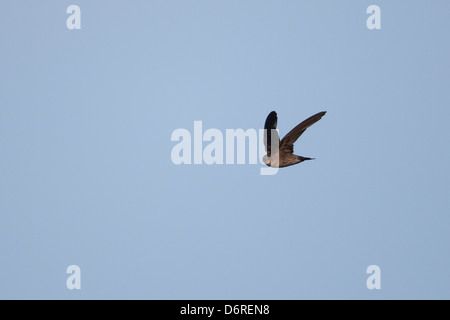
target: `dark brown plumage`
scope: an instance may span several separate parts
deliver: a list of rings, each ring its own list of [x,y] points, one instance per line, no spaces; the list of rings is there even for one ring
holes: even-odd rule
[[[313,159],[292,154],[294,151],[294,144],[299,137],[304,133],[306,129],[321,119],[325,115],[326,111],[318,113],[305,120],[294,128],[280,141],[277,131],[275,130],[277,126],[277,113],[273,110],[268,116],[266,120],[264,129],[265,129],[264,143],[266,148],[267,155],[263,159],[265,164],[272,167],[287,167],[301,162],[307,160],[311,160]],[[278,148],[277,148],[276,144],[278,141]],[[275,143],[274,147],[271,143]],[[274,150],[272,152],[272,146]],[[274,151],[278,149],[278,152]]]

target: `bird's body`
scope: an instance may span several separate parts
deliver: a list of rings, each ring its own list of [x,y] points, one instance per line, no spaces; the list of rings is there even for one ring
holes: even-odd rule
[[[265,137],[264,142],[266,149],[267,155],[264,156],[263,161],[267,166],[280,168],[294,165],[307,160],[312,160],[312,158],[304,157],[293,154],[294,150],[293,145],[297,139],[301,136],[306,129],[321,119],[325,115],[326,111],[318,113],[305,120],[293,129],[281,140],[280,140],[276,130],[277,122],[277,115],[275,111],[272,111],[268,116],[265,123]]]

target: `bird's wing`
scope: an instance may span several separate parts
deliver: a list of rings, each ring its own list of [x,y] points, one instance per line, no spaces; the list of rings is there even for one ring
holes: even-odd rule
[[[264,143],[268,156],[270,156],[271,152],[271,145],[272,133],[277,136],[272,137],[276,140],[273,141],[280,141],[279,139],[278,132],[275,130],[277,126],[277,113],[273,110],[267,117],[265,123],[264,129],[265,129],[264,139]]]
[[[287,151],[285,152],[293,153],[293,145],[297,139],[301,136],[306,129],[318,121],[325,115],[326,111],[315,114],[302,122],[293,129],[287,134],[284,136],[280,143],[280,150]]]

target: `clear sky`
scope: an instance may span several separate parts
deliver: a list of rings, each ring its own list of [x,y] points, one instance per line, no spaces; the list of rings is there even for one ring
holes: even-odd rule
[[[3,1],[0,17],[0,298],[108,299],[113,298],[162,299],[301,299],[308,298],[375,299],[450,298],[450,80],[450,1],[437,1],[241,1],[103,1],[7,1]],[[173,165],[171,133],[178,128],[193,130],[194,120],[202,120],[204,129],[261,128],[271,110],[277,110],[281,136],[309,116],[326,109],[327,115],[300,138],[295,147],[295,153],[317,159],[281,170],[276,176],[260,176],[260,165]],[[81,266],[81,290],[66,289],[66,269],[70,265]],[[366,8],[373,3],[381,7],[381,30],[368,30]],[[72,3],[81,7],[81,30],[66,29],[67,9]],[[367,269],[371,264],[381,267],[381,290],[366,289]]]

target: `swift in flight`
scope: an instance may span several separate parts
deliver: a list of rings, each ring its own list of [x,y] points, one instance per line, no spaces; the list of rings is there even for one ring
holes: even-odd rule
[[[294,144],[306,129],[321,119],[325,115],[326,111],[320,112],[303,121],[293,129],[280,141],[277,131],[275,130],[277,126],[277,113],[273,110],[268,116],[266,120],[264,130],[265,128],[264,142],[267,154],[263,157],[263,161],[267,166],[274,167],[285,167],[297,164],[306,160],[312,160],[314,159],[293,154],[294,150]],[[272,148],[272,143],[275,141],[274,148]],[[276,148],[276,143],[278,140],[278,148]]]

